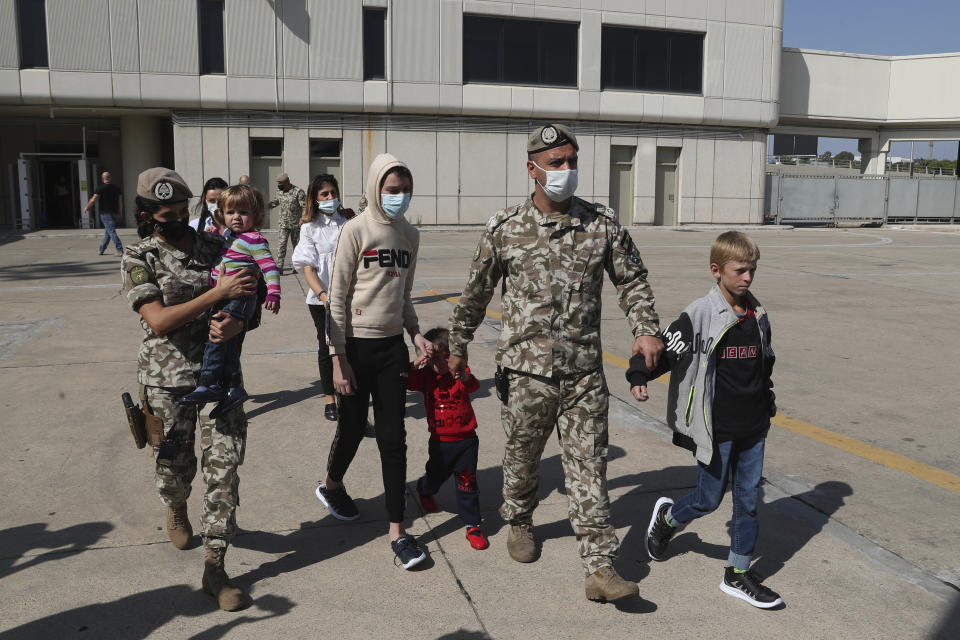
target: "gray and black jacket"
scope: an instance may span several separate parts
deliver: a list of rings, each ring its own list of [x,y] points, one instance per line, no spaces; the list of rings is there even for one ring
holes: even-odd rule
[[[694,452],[698,461],[706,465],[710,464],[713,448],[712,412],[716,364],[715,347],[730,328],[738,322],[738,317],[723,296],[718,286],[714,286],[707,295],[691,303],[660,337],[665,342],[665,351],[654,371],[647,370],[642,353],[632,357],[626,376],[631,386],[643,385],[669,371],[670,377],[668,396],[667,422],[674,431],[673,443]],[[766,312],[753,295],[747,292],[747,298],[759,326],[762,344],[763,369],[769,391],[770,417],[776,414],[775,398],[772,388],[771,374],[775,359],[770,322]]]

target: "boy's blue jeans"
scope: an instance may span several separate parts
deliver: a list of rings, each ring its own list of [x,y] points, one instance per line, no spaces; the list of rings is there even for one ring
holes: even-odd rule
[[[240,352],[245,330],[225,342],[215,343],[208,340],[205,345],[202,367],[199,379],[199,385],[208,387],[214,384],[238,385],[240,366]],[[249,321],[256,309],[257,301],[257,295],[236,297],[230,300],[219,310],[245,322]]]
[[[737,569],[745,570],[750,567],[759,531],[757,512],[762,471],[766,432],[758,435],[740,439],[714,443],[713,455],[709,466],[699,464],[698,485],[694,491],[678,499],[668,512],[672,519],[683,524],[713,512],[721,504],[729,476],[733,477],[733,513],[731,531],[731,548],[727,563]]]

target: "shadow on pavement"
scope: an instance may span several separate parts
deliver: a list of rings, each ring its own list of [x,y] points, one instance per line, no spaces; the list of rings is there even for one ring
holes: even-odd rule
[[[323,395],[320,380],[312,382],[310,386],[293,391],[285,390],[262,394],[252,394],[246,402],[255,403],[260,405],[246,412],[246,417],[250,419],[269,412],[290,406],[314,397]]]
[[[85,262],[40,263],[19,264],[0,267],[0,282],[7,281],[16,281],[21,282],[72,277],[101,276],[115,276],[118,272],[118,265],[117,258],[107,261],[107,257],[96,256],[95,249],[91,249],[91,260],[98,259],[104,261],[95,263]]]
[[[109,522],[92,522],[72,526],[57,530],[47,530],[48,525],[44,523],[37,523],[10,528],[0,531],[0,556],[0,578],[5,577],[48,561],[55,560],[66,554],[81,552],[93,545],[115,527]],[[13,566],[15,561],[19,559],[32,549],[51,549],[51,551],[34,556],[17,566]]]
[[[491,636],[481,631],[474,631],[463,629],[459,629],[456,631],[445,634],[436,638],[436,640],[490,640]]]
[[[138,593],[110,602],[82,606],[33,621],[1,633],[0,640],[82,637],[89,638],[112,638],[128,640],[147,638],[155,631],[179,617],[198,617],[218,611],[215,600],[201,591],[185,585],[177,585]],[[272,595],[264,595],[254,600],[249,609],[224,623],[216,624],[203,631],[189,637],[193,640],[212,640],[226,637],[234,629],[244,624],[281,616],[290,612],[296,604],[286,598]],[[264,615],[248,615],[255,610],[263,611]]]
[[[929,640],[955,640],[958,635],[958,630],[960,630],[960,595],[957,595],[954,599],[948,612],[942,619],[937,629],[933,631],[931,635],[928,636]]]

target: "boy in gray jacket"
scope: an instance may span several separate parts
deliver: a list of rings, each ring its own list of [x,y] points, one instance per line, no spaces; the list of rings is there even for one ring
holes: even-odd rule
[[[654,372],[647,369],[642,354],[632,357],[627,375],[634,397],[641,402],[648,398],[646,382],[670,370],[667,419],[674,432],[673,442],[694,452],[699,465],[697,489],[675,501],[663,496],[656,502],[645,537],[646,550],[653,560],[663,560],[671,537],[688,522],[713,512],[721,503],[729,477],[733,480],[733,511],[730,552],[720,589],[757,607],[771,608],[783,603],[779,595],[762,584],[762,579],[750,569],[758,533],[757,511],[765,441],[771,418],[776,412],[771,377],[774,362],[769,317],[749,289],[756,271],[759,251],[752,239],[740,232],[732,231],[721,234],[714,242],[710,254],[710,270],[717,283],[704,297],[692,302],[662,336],[667,348]]]

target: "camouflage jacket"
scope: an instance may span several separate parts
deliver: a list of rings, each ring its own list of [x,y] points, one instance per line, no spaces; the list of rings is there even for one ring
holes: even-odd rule
[[[658,334],[659,328],[652,291],[646,279],[647,271],[628,232],[615,221],[613,210],[573,197],[570,210],[558,220],[551,219],[536,207],[531,199],[518,206],[499,211],[491,217],[477,247],[465,289],[451,317],[450,350],[453,355],[463,356],[501,279],[504,277],[501,330],[496,361],[503,367],[542,376],[563,376],[595,370],[603,364],[600,331],[603,272],[607,273],[617,289],[619,302],[635,336]]]
[[[276,228],[281,229],[297,228],[300,224],[300,220],[305,209],[306,201],[306,194],[302,189],[296,186],[292,186],[288,191],[277,190],[275,198],[269,202],[269,208],[281,207],[276,222]]]
[[[184,303],[202,294],[210,288],[210,268],[219,262],[222,243],[220,236],[199,232],[189,253],[180,250],[152,235],[134,245],[126,247],[121,262],[123,290],[132,309],[136,312],[144,302],[159,300],[166,306]],[[156,335],[141,316],[140,322],[145,334],[138,355],[138,379],[141,384],[160,387],[194,387],[201,367],[205,343],[208,335],[208,314],[203,313],[188,323],[162,336]]]

